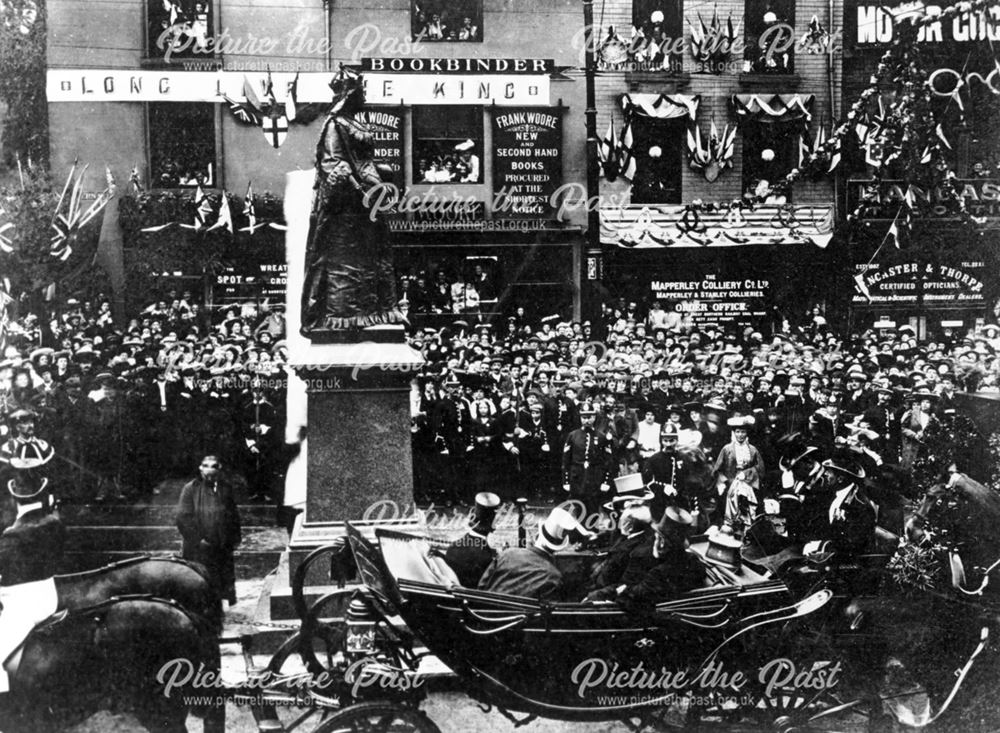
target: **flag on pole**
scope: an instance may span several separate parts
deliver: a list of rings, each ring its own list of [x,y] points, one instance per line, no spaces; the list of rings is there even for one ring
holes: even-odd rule
[[[243,215],[247,217],[248,221],[248,226],[238,229],[242,232],[248,232],[251,236],[259,229],[266,225],[264,222],[258,222],[256,215],[255,205],[253,197],[252,186],[252,182],[247,185],[248,187],[244,202]]]
[[[106,168],[106,178],[109,186],[100,193],[85,211],[81,211],[82,188],[87,166],[83,168],[74,180],[77,164],[75,160],[56,206],[51,225],[55,232],[50,241],[50,254],[62,261],[68,260],[73,250],[71,246],[80,229],[100,213],[111,199],[113,180],[110,173],[110,169]],[[63,213],[63,204],[66,200],[67,191],[70,195],[67,209]]]
[[[887,240],[891,240],[896,249],[901,249],[900,238],[899,217],[903,207],[900,207],[883,241],[883,245]]]
[[[207,222],[208,215],[212,212],[212,208],[207,196],[203,191],[199,183],[196,189],[194,200],[196,207],[195,218],[193,224],[180,224],[181,227],[196,230],[200,230],[204,228]]]
[[[619,164],[620,160],[619,142],[616,136],[612,117],[609,123],[609,127],[603,139],[598,142],[598,157],[607,180],[612,181],[616,180],[620,172]]]
[[[211,231],[218,228],[226,228],[232,235],[233,231],[233,222],[227,196],[223,190],[217,221],[206,231]]]
[[[854,276],[854,281],[857,289],[866,299],[869,304],[872,300],[868,286],[864,278],[864,273],[859,273]]]
[[[16,226],[11,222],[7,221],[0,224],[0,251],[8,254],[14,251],[11,233]],[[0,206],[0,218],[6,215],[6,211]]]
[[[133,165],[129,178],[130,192],[133,195],[138,195],[144,191],[144,187],[141,180],[137,165]]]
[[[631,123],[627,122],[622,135],[619,154],[621,174],[626,179],[631,182],[636,174],[636,162],[633,150],[634,143],[631,128]]]

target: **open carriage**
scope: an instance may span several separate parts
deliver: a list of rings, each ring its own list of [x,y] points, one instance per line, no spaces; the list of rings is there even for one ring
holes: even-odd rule
[[[857,614],[844,613],[856,590],[825,567],[801,567],[792,579],[777,579],[745,563],[738,573],[706,561],[706,586],[660,602],[650,614],[634,615],[611,603],[551,603],[462,587],[435,550],[435,540],[381,529],[374,543],[349,526],[349,541],[364,590],[354,593],[340,633],[318,621],[323,599],[306,615],[304,632],[324,629],[344,651],[330,651],[323,663],[315,654],[315,646],[301,649],[314,674],[327,670],[344,675],[330,688],[341,708],[320,727],[323,732],[346,730],[438,730],[435,724],[418,709],[425,690],[420,667],[423,657],[434,655],[459,677],[464,692],[519,724],[538,717],[575,721],[620,719],[633,729],[689,728],[695,725],[723,730],[889,730],[894,719],[918,726],[931,721],[929,689],[913,679],[887,686],[881,659],[873,666],[872,638]],[[964,635],[936,661],[946,665],[949,652],[966,663],[957,668],[955,687],[934,699],[940,714],[949,705],[986,642],[978,633]],[[587,573],[588,553],[556,555],[571,583]],[[705,559],[707,539],[693,538],[690,551]],[[868,574],[872,568],[853,565],[845,573]]]

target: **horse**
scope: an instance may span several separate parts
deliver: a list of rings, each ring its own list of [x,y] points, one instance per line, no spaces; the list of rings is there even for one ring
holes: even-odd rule
[[[218,595],[209,582],[204,567],[176,557],[153,557],[143,555],[121,561],[88,571],[54,576],[58,598],[58,610],[75,610],[97,604],[116,596],[145,594],[177,602],[185,609],[210,621],[217,632],[221,627],[221,605]]]
[[[191,694],[201,697],[199,712],[205,716],[205,733],[223,733],[225,725],[225,707],[220,697],[211,701],[207,698],[218,691],[205,684],[205,673],[217,674],[220,668],[220,654],[215,634],[204,621],[172,602],[150,597],[116,598],[59,615],[35,628],[5,665],[10,675],[10,694],[0,696],[0,718],[9,723],[4,729],[32,733],[66,729],[109,705],[130,707],[143,725],[154,733],[184,733]]]

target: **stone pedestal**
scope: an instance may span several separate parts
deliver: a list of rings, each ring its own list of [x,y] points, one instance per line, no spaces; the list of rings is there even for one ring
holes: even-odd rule
[[[312,550],[343,535],[346,520],[367,531],[377,526],[415,527],[409,401],[410,383],[423,363],[422,356],[404,343],[402,326],[374,328],[376,340],[351,344],[313,344],[299,354],[290,354],[291,366],[306,384],[308,404],[307,490],[305,511],[290,541],[290,571],[293,575],[300,561]]]

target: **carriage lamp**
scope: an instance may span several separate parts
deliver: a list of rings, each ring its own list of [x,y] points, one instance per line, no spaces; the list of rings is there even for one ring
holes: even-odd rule
[[[356,655],[361,657],[373,654],[375,650],[375,617],[372,607],[363,597],[356,595],[350,602],[346,616],[346,640],[345,645],[348,656]]]

